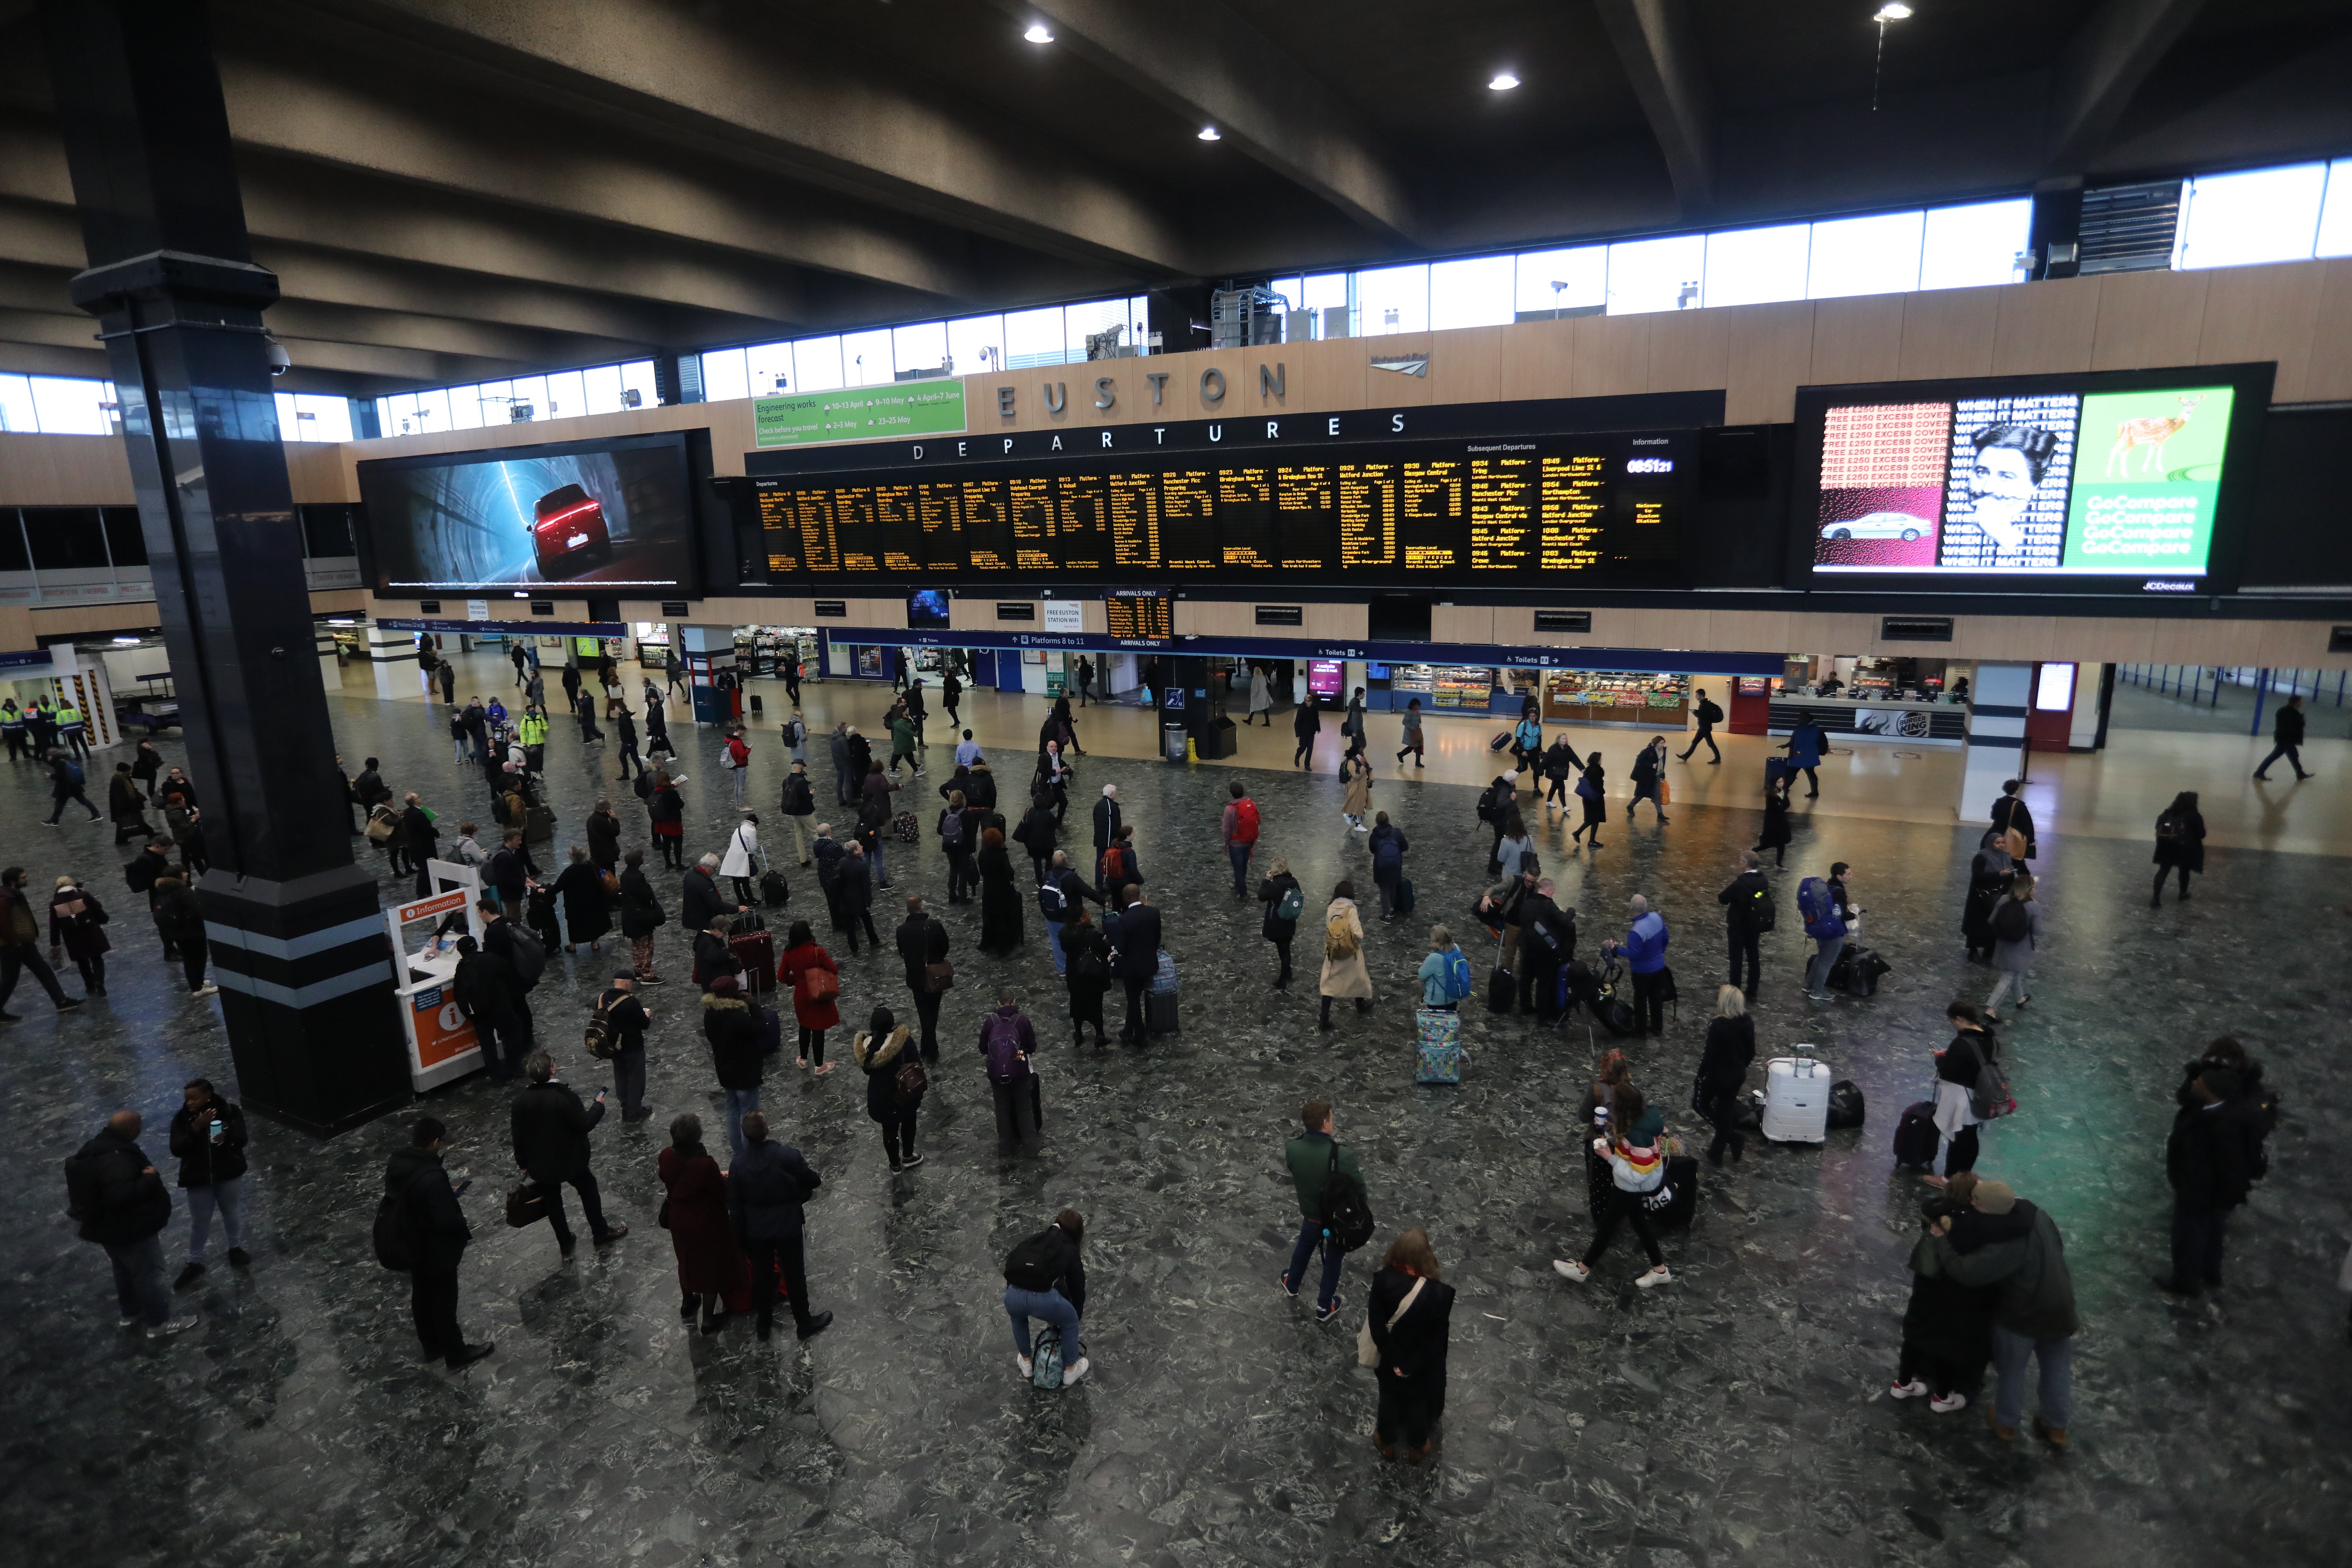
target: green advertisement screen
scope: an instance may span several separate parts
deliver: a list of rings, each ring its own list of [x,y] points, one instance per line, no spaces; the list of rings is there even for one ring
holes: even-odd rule
[[[2234,392],[2227,385],[2087,395],[2084,396],[2074,481],[2069,503],[2063,563],[2066,568],[2120,574],[2201,574],[2207,567]]]
[[[964,389],[961,380],[930,381],[754,399],[755,441],[759,447],[803,446],[880,437],[960,433],[966,429]]]

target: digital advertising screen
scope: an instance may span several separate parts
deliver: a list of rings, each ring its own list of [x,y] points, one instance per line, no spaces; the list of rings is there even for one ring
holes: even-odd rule
[[[2111,585],[2178,592],[2210,576],[2235,487],[2251,465],[2254,422],[2267,405],[2269,366],[1877,387],[1800,389],[1800,442],[1818,431],[1817,484],[1797,500],[1815,582],[1852,578],[2116,580]]]
[[[969,582],[1024,574],[1157,584],[1171,576],[1232,584],[1292,582],[1475,585],[1612,581],[1669,585],[1682,574],[1683,533],[1695,489],[1696,439],[1691,431],[1429,440],[970,464],[931,474],[901,470],[759,478],[756,493],[771,583],[845,584],[862,577],[924,576]]]
[[[950,595],[946,589],[916,590],[908,596],[908,624],[910,628],[926,629],[944,629],[951,625]]]
[[[530,589],[558,585],[608,590],[696,588],[693,507],[683,437],[658,435],[361,462],[358,466],[377,592]]]

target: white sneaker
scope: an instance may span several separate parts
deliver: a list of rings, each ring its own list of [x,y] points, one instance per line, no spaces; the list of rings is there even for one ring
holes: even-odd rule
[[[1635,1285],[1639,1289],[1646,1289],[1670,1282],[1673,1278],[1666,1267],[1662,1265],[1636,1278]]]
[[[1554,1260],[1553,1267],[1558,1273],[1571,1282],[1578,1283],[1585,1282],[1590,1278],[1590,1269],[1579,1260]]]
[[[1936,1413],[1950,1413],[1965,1408],[1969,1402],[1965,1394],[1956,1392],[1947,1395],[1932,1399],[1929,1408]]]
[[[1090,1359],[1081,1356],[1076,1362],[1066,1366],[1063,1375],[1064,1385],[1067,1386],[1082,1381],[1090,1370]]]
[[[1929,1389],[1923,1380],[1915,1379],[1906,1384],[1895,1384],[1890,1390],[1891,1397],[1900,1400],[1928,1394]]]
[[[1024,1380],[1033,1377],[1033,1363],[1031,1359],[1016,1352],[1016,1363]]]
[[[149,1328],[146,1332],[149,1338],[163,1338],[195,1327],[200,1320],[193,1313]]]
[[[141,1320],[137,1314],[128,1314],[118,1317],[118,1329],[129,1329],[138,1325]]]
[[[220,988],[215,984],[207,984],[192,991],[189,994],[195,999],[216,994]]]

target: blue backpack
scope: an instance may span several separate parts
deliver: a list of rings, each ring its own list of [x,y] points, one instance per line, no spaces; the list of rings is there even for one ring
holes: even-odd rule
[[[1474,986],[1473,972],[1466,957],[1457,946],[1452,950],[1446,960],[1444,977],[1444,988],[1449,1000],[1457,1002],[1467,998],[1472,993]]]
[[[1837,917],[1825,883],[1822,879],[1808,877],[1801,882],[1797,897],[1800,910],[1807,935],[1817,938],[1833,937],[1844,934],[1846,927]]]

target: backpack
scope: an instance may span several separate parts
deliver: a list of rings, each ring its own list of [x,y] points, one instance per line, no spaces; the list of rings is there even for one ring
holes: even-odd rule
[[[1751,922],[1750,929],[1759,934],[1773,931],[1777,923],[1777,907],[1768,885],[1758,889],[1748,906],[1748,916]]]
[[[1089,979],[1107,977],[1108,971],[1108,965],[1098,950],[1090,945],[1070,957],[1069,971],[1071,975]]]
[[[633,783],[634,792],[641,801],[650,801],[654,791],[654,785],[651,773],[641,766]]]
[[[1278,921],[1295,922],[1302,916],[1304,905],[1303,890],[1294,884],[1285,889],[1275,908],[1274,918]]]
[[[1828,917],[1828,901],[1824,884],[1821,879],[1809,877],[1802,879],[1798,889],[1797,900],[1801,915],[1810,935],[1821,934],[1813,929]]]
[[[1252,799],[1244,798],[1235,802],[1235,825],[1234,842],[1254,844],[1259,839],[1260,821],[1257,806]]]
[[[918,1103],[928,1089],[928,1075],[919,1060],[910,1057],[895,1073],[893,1080],[894,1105],[900,1109],[910,1109]]]
[[[2168,810],[2158,816],[2156,823],[2156,836],[2158,841],[2164,843],[2179,843],[2186,839],[2186,822],[2184,818],[2171,810]]]
[[[1343,913],[1332,917],[1327,924],[1326,940],[1326,958],[1343,961],[1358,956],[1361,950],[1360,942]]]
[[[125,870],[126,882],[131,890],[139,892],[152,891],[159,868],[142,854],[129,863]]]
[[[526,927],[509,921],[512,946],[510,963],[519,979],[528,985],[535,984],[544,972],[546,962],[546,948],[535,932]]]
[[[601,996],[583,1029],[583,1047],[590,1056],[600,1060],[610,1060],[618,1055],[618,1047],[610,1020],[608,1005]]]
[[[1037,889],[1037,900],[1041,913],[1049,923],[1059,923],[1066,918],[1067,899],[1059,884],[1050,879],[1040,883]]]
[[[373,1222],[373,1239],[375,1254],[381,1266],[389,1270],[406,1272],[414,1269],[415,1260],[405,1214],[405,1194],[387,1193],[381,1201]]]
[[[1467,998],[1474,990],[1473,972],[1467,958],[1457,946],[1449,954],[1446,961],[1444,978],[1444,991],[1449,1000],[1458,1002]]]
[[[71,783],[78,786],[85,782],[84,771],[80,763],[68,759],[65,764],[65,771]]]
[[[99,1186],[95,1158],[78,1152],[62,1163],[68,1194],[67,1217],[79,1221],[91,1217],[104,1206]]]
[[[939,837],[943,847],[960,847],[963,842],[964,832],[961,814],[951,810],[943,813],[939,832]]]
[[[1323,1188],[1319,1196],[1318,1217],[1333,1243],[1344,1252],[1353,1251],[1369,1243],[1374,1232],[1375,1221],[1360,1184],[1340,1171],[1338,1161],[1339,1146],[1334,1141]]]
[[[994,1085],[1010,1086],[1024,1081],[1034,1076],[1025,1053],[1020,1048],[1017,1021],[995,1016],[984,1026],[982,1047],[988,1078]]]
[[[1057,1226],[1050,1226],[1016,1245],[1008,1257],[1003,1271],[1006,1282],[1014,1288],[1041,1293],[1054,1289],[1062,1276],[1063,1239]]]
[[[1989,922],[1992,935],[2001,942],[2011,942],[2026,939],[2030,935],[2032,921],[2022,901],[2012,898],[2004,897],[1995,909]]]

